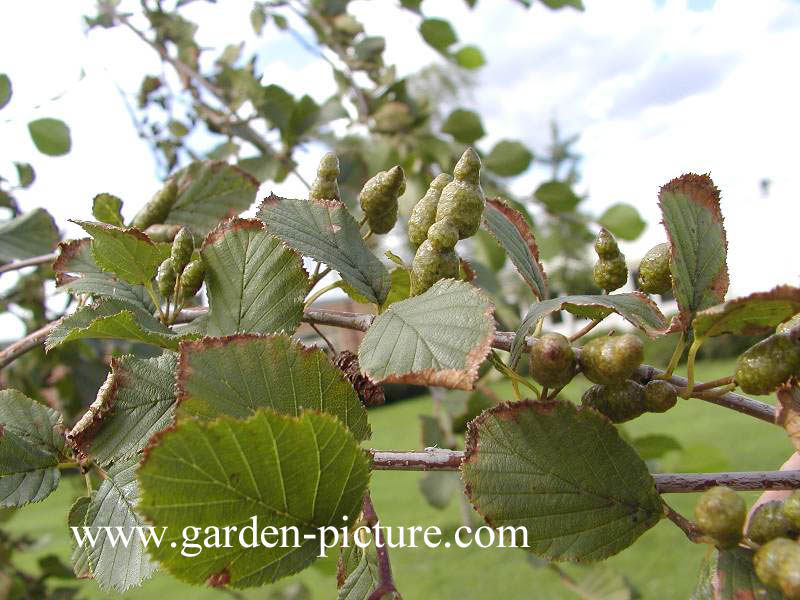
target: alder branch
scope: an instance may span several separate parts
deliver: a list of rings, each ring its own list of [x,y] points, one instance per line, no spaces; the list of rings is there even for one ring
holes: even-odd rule
[[[666,517],[674,523],[677,527],[681,529],[689,540],[698,544],[702,539],[704,535],[697,525],[676,511],[662,499],[662,503],[664,507]]]
[[[659,493],[683,493],[700,492],[719,485],[742,491],[775,490],[791,490],[800,488],[800,470],[784,471],[723,472],[715,473],[652,473]],[[466,454],[462,451],[434,448],[428,448],[421,451],[397,451],[369,450],[373,470],[415,471],[457,471]]]
[[[383,541],[383,537],[379,525],[379,520],[371,500],[369,492],[366,492],[364,497],[362,510],[364,518],[367,524],[373,531],[377,558],[378,574],[378,585],[368,598],[368,600],[380,600],[388,594],[399,594],[394,582],[392,572],[388,551]]]
[[[19,260],[0,265],[0,273],[9,272],[31,266],[36,266],[51,263],[57,259],[58,255],[57,251],[52,253],[30,258],[29,259]]]
[[[15,342],[0,351],[0,369],[5,367],[18,358],[29,351],[43,344],[50,332],[60,324],[62,319],[58,319],[48,324]]]
[[[317,309],[304,311],[303,321],[316,325],[325,325],[366,332],[375,318],[372,314]],[[772,424],[776,422],[776,409],[770,405],[733,392],[717,397],[704,397],[700,392],[698,399],[740,412]],[[57,322],[53,322],[0,352],[0,370],[18,357],[42,343]],[[497,349],[509,351],[515,336],[514,332],[497,331],[492,346]],[[636,376],[643,384],[665,373],[664,371],[648,365],[641,365],[636,372]],[[206,313],[208,307],[196,307],[182,310],[174,323],[186,323]],[[687,378],[673,375],[667,381],[679,388],[687,386]],[[527,348],[532,342],[533,338],[529,336],[525,341]],[[574,348],[577,356],[580,352],[580,348]],[[703,382],[695,382],[700,386],[704,386]]]

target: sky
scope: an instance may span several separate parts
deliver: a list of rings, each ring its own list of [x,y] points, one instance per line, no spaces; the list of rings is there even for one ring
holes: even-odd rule
[[[427,16],[443,16],[453,23],[462,42],[480,46],[488,62],[477,74],[477,87],[460,104],[480,112],[488,135],[476,144],[487,152],[500,138],[519,139],[535,150],[547,145],[550,119],[557,118],[564,132],[581,134],[577,149],[584,157],[578,191],[590,195],[585,207],[597,215],[617,201],[635,204],[649,225],[640,240],[621,245],[632,264],[649,248],[665,239],[656,202],[658,187],[685,172],[709,173],[722,192],[722,206],[729,243],[730,297],[768,289],[777,283],[800,284],[800,261],[793,260],[800,182],[796,148],[800,133],[800,81],[796,63],[800,48],[800,3],[795,0],[613,0],[585,0],[586,11],[549,11],[538,5],[527,11],[511,0],[481,0],[472,12],[462,2],[429,0],[423,4]],[[99,192],[112,192],[125,200],[124,214],[130,218],[158,188],[157,169],[147,145],[137,137],[119,89],[134,97],[143,74],[162,72],[155,54],[124,29],[83,31],[82,15],[92,13],[92,1],[4,0],[0,27],[3,61],[0,69],[11,77],[15,95],[0,116],[0,173],[13,179],[13,161],[30,161],[38,172],[35,185],[17,195],[25,211],[41,205],[51,212],[69,237],[82,235],[66,218],[90,218],[91,198]],[[321,102],[334,90],[328,66],[271,26],[257,39],[249,26],[250,1],[227,0],[223,4],[191,3],[185,14],[199,23],[198,41],[204,46],[221,48],[232,40],[230,31],[242,31],[249,49],[259,52],[265,83],[277,82],[296,95],[307,93]],[[350,8],[373,34],[387,36],[386,60],[404,74],[441,58],[418,39],[418,17],[395,9],[391,0],[353,1]],[[44,116],[64,119],[72,130],[73,150],[66,157],[52,158],[38,154],[27,135],[26,122]],[[548,175],[535,169],[509,182],[515,194],[529,195]],[[259,194],[303,195],[301,184],[292,177],[280,185],[268,184]],[[322,150],[316,147],[300,158],[300,168],[310,179]],[[769,195],[764,197],[759,183],[770,179]]]

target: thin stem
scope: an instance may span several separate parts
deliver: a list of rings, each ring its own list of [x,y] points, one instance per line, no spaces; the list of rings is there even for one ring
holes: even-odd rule
[[[694,340],[689,350],[687,358],[687,395],[691,396],[693,391],[695,380],[695,362],[697,353],[706,339],[702,337],[696,337]]]
[[[336,349],[330,341],[321,331],[314,323],[308,325],[321,337],[328,347],[335,356],[337,353]]]
[[[539,337],[541,334],[543,326],[544,318],[540,318],[542,319],[539,319],[536,325],[533,333],[533,337]]]
[[[84,474],[84,480],[86,485],[87,493],[88,496],[92,496],[93,488],[91,480],[91,475],[90,471],[87,470]]]
[[[382,534],[379,524],[379,520],[371,500],[369,492],[366,492],[364,497],[362,510],[364,518],[369,527],[373,529],[378,571],[378,585],[368,598],[368,600],[381,600],[386,594],[399,593],[394,583],[388,551],[384,543]]]
[[[309,307],[320,297],[327,292],[340,287],[341,285],[341,280],[337,280],[337,281],[330,284],[321,288],[312,294],[306,299],[305,304],[305,308]]]
[[[316,284],[328,274],[332,270],[328,267],[327,267],[321,271],[317,271],[314,275],[310,280],[309,286],[309,290],[313,288]]]
[[[662,499],[662,503],[664,508],[665,516],[681,529],[689,540],[695,543],[700,543],[704,536],[697,525],[676,511]]]
[[[368,219],[366,215],[359,221],[358,226],[359,230],[366,224]]]
[[[147,293],[153,303],[156,307],[158,311],[162,323],[167,324],[167,317],[164,313],[161,306],[159,301],[155,294],[155,290],[154,289],[151,281],[147,281],[144,286]]]
[[[552,562],[548,562],[546,566],[559,577],[564,585],[566,587],[574,593],[584,600],[594,600],[595,596],[591,595],[581,588],[577,581],[559,566]]]
[[[363,236],[364,241],[365,241],[369,240],[372,236],[374,232],[370,229],[369,229],[367,233]]]
[[[539,396],[539,400],[541,401],[545,401],[548,395],[548,388],[547,386],[543,386],[540,392]]]
[[[734,382],[734,376],[728,376],[726,377],[720,378],[707,382],[700,384],[694,386],[693,391],[695,392],[699,392],[716,388],[722,386],[726,386]]]
[[[33,349],[43,344],[48,336],[61,322],[63,318],[54,321],[48,324],[15,342],[0,351],[0,369],[5,367],[24,354]]]
[[[66,462],[62,462],[58,464],[58,469],[61,470],[66,470],[71,469],[80,468],[80,464],[78,462],[74,461],[68,461]]]
[[[577,340],[588,333],[604,320],[601,318],[599,319],[594,319],[580,330],[571,336],[569,339],[570,342],[573,342]]]
[[[51,263],[56,260],[58,256],[57,251],[49,254],[30,258],[28,259],[14,261],[0,266],[0,274],[20,269],[31,266],[36,266],[44,264]]]
[[[696,399],[707,400],[720,397],[725,395],[732,391],[737,387],[735,383],[732,383],[727,385],[716,388],[698,392],[696,386],[692,392],[691,397]]]
[[[685,342],[684,333],[682,332],[665,371],[659,378],[668,379],[672,375],[682,355],[685,348]]]

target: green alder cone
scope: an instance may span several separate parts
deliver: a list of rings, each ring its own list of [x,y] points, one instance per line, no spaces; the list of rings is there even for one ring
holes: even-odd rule
[[[172,265],[176,273],[182,273],[187,264],[190,262],[194,248],[194,243],[192,235],[188,228],[182,227],[175,237],[172,244],[171,251]]]
[[[168,216],[172,207],[177,200],[178,188],[176,180],[172,178],[167,181],[165,186],[140,210],[131,222],[131,226],[139,229],[143,231],[152,225],[163,223]]]
[[[796,490],[784,501],[783,509],[785,514],[800,531],[800,491]]]
[[[633,381],[629,380],[619,384],[603,385],[594,385],[585,392],[582,397],[582,404],[598,411],[614,423],[622,423],[636,418],[642,415],[645,411],[643,386]]]
[[[794,327],[800,324],[800,313],[794,316],[786,322],[779,324],[776,328],[776,333],[785,333],[789,331]]]
[[[746,504],[742,497],[733,490],[724,486],[717,486],[705,491],[696,504],[694,512],[697,525],[704,534],[714,539],[718,547],[725,549],[735,547],[742,537],[742,533],[747,514]]]
[[[189,263],[185,268],[180,276],[181,296],[181,301],[184,302],[194,296],[198,292],[204,281],[205,269],[203,262],[200,258]]]
[[[677,392],[674,386],[667,382],[662,380],[654,380],[647,383],[644,387],[644,401],[647,412],[662,413],[667,411],[676,405],[677,401]]]
[[[649,250],[641,260],[638,279],[639,287],[643,292],[650,294],[664,294],[672,289],[672,280],[670,270],[670,253],[669,244],[663,243],[655,246]]]
[[[418,249],[412,262],[411,277],[411,295],[416,296],[426,291],[435,283],[441,279],[448,278],[457,278],[459,273],[459,259],[454,249],[439,251],[427,239]]]
[[[601,228],[595,241],[594,248],[596,253],[600,259],[609,260],[616,258],[620,255],[618,244],[612,234],[605,228]]]
[[[768,586],[776,588],[780,586],[779,579],[780,567],[787,555],[799,548],[796,543],[786,538],[777,538],[759,547],[753,558],[753,565],[755,573],[761,582]]]
[[[312,184],[309,194],[309,200],[340,200],[340,194],[337,179],[340,174],[339,160],[336,154],[332,152],[328,152],[322,158],[319,164],[316,177]]]
[[[169,299],[173,293],[177,277],[177,274],[174,267],[173,259],[169,257],[162,262],[158,269],[156,279],[157,284],[160,295],[165,299]]]
[[[628,270],[624,255],[619,253],[617,257],[610,259],[601,259],[595,263],[592,276],[595,283],[598,287],[609,292],[613,291],[622,287],[626,284],[628,277]]]
[[[796,600],[800,599],[800,548],[796,543],[792,543],[792,548],[787,547],[783,554],[783,558],[780,563],[778,569],[778,580],[781,590],[786,597],[791,600]]]
[[[449,218],[436,222],[428,229],[428,239],[435,249],[442,251],[453,249],[458,241],[458,230],[455,224]]]
[[[547,333],[533,340],[530,352],[530,369],[532,378],[541,385],[556,389],[560,388],[568,384],[575,374],[577,362],[574,352],[568,339],[563,335],[556,333]]]
[[[439,200],[443,190],[454,179],[448,174],[441,174],[434,178],[424,196],[415,204],[408,222],[408,234],[409,240],[415,248],[420,246],[427,239],[429,227],[434,224]]]
[[[800,344],[787,333],[774,334],[766,339],[759,342],[744,352],[737,361],[734,377],[736,383],[745,393],[754,394],[768,394],[787,381],[793,376],[800,374]]]
[[[486,202],[484,194],[480,184],[480,159],[472,148],[468,148],[459,160],[454,169],[454,180],[445,186],[439,199],[436,215],[436,221],[451,219],[459,231],[459,239],[465,239],[475,234],[479,228]]]
[[[596,338],[586,343],[581,350],[579,361],[584,374],[590,381],[600,384],[610,384],[621,383],[630,378],[643,360],[644,347],[642,341],[634,335],[629,334],[618,336]]]
[[[796,538],[798,530],[788,517],[783,513],[783,502],[776,500],[761,504],[751,516],[746,536],[752,541],[758,544],[764,544],[776,538]]]
[[[395,166],[389,170],[380,172],[366,182],[359,195],[359,201],[361,208],[365,215],[370,228],[373,233],[382,234],[389,232],[394,226],[397,220],[398,204],[398,198],[404,193],[406,185],[404,173],[401,167]]]
[[[154,242],[162,242],[171,243],[177,234],[182,228],[182,226],[178,225],[155,224],[148,227],[143,232]]]

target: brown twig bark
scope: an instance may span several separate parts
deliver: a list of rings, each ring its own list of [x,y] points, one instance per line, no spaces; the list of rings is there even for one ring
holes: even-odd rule
[[[379,520],[373,505],[369,492],[367,492],[364,497],[362,510],[364,518],[367,524],[373,531],[375,545],[377,558],[378,574],[378,585],[368,598],[368,600],[381,600],[387,594],[399,594],[394,582],[392,572],[388,551],[384,543],[382,534],[379,525]]]
[[[19,260],[0,265],[0,273],[9,272],[31,266],[36,266],[51,263],[57,259],[58,255],[57,251],[52,253],[30,258],[29,259]]]

